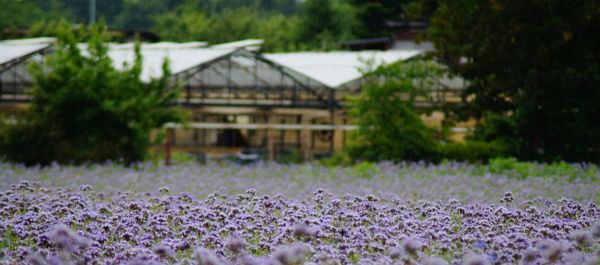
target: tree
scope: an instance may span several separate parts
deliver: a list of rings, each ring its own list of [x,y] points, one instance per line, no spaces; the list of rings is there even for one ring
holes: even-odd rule
[[[402,0],[403,1],[394,0],[351,0],[352,4],[356,7],[357,12],[357,16],[360,21],[360,27],[357,27],[355,31],[359,37],[364,38],[386,37],[392,35],[386,23],[389,20],[397,20],[401,19],[403,12],[403,4],[410,1]]]
[[[69,163],[103,162],[108,160],[119,161],[129,164],[143,159],[149,146],[149,137],[150,131],[169,121],[180,121],[179,113],[169,108],[169,104],[176,96],[177,91],[168,89],[169,70],[167,60],[163,66],[163,77],[144,84],[140,78],[142,67],[142,59],[138,45],[135,52],[136,56],[132,66],[124,70],[115,70],[108,55],[108,49],[101,34],[106,28],[97,24],[91,28],[90,38],[86,53],[79,50],[72,31],[66,30],[56,47],[55,52],[48,60],[46,70],[37,64],[32,65],[31,72],[34,82],[32,93],[33,98],[25,119],[14,124],[5,126],[0,132],[0,155],[11,161],[23,163],[28,165],[39,164],[45,165],[52,162]]]
[[[353,37],[353,28],[357,27],[358,23],[353,6],[344,1],[328,0],[307,0],[303,2],[301,20],[301,31],[298,32],[300,41],[307,44],[312,47],[319,48],[323,50],[333,49],[338,47],[340,42]]]
[[[153,29],[162,39],[173,41],[189,41],[208,40],[207,36],[210,30],[210,22],[208,17],[198,8],[199,4],[199,0],[188,0],[183,3],[174,10],[169,12],[157,15],[153,17],[154,24]]]
[[[163,40],[176,41],[206,41],[212,44],[251,38],[260,38],[265,40],[262,50],[271,51],[281,51],[296,50],[303,45],[298,43],[297,34],[299,26],[297,16],[286,16],[274,13],[262,12],[247,8],[227,9],[218,14],[209,16],[199,8],[200,4],[199,0],[188,0],[174,10],[154,17],[154,31],[158,33]]]
[[[211,28],[209,36],[209,40],[215,43],[234,41],[247,38],[253,38],[258,36],[258,26],[261,19],[259,15],[259,11],[247,8],[240,8],[238,9],[228,9],[217,15],[211,16]]]
[[[441,75],[442,71],[437,64],[427,61],[413,61],[406,63],[400,62],[386,66],[382,66],[373,71],[366,74],[366,83],[362,86],[361,93],[358,97],[352,100],[351,115],[356,118],[359,128],[354,145],[349,149],[350,156],[354,159],[361,159],[373,161],[386,160],[398,161],[403,160],[423,160],[436,158],[436,143],[432,129],[425,125],[418,114],[414,109],[413,104],[416,97],[424,96],[423,89],[431,86],[433,80]]]
[[[600,38],[596,37],[600,29],[600,2],[583,0],[569,1],[554,0],[546,1],[526,1],[510,0],[498,1],[438,0],[436,11],[432,14],[429,35],[435,43],[439,56],[451,63],[453,71],[460,74],[470,81],[470,85],[464,97],[473,99],[464,115],[481,119],[489,113],[494,117],[508,119],[504,124],[514,124],[514,131],[499,136],[513,135],[518,145],[514,153],[521,159],[550,161],[555,160],[600,162],[600,70]],[[461,57],[466,58],[466,63],[459,63]]]
[[[262,50],[272,52],[279,52],[300,50],[303,49],[305,44],[298,42],[298,36],[299,28],[301,27],[298,16],[285,16],[281,14],[271,14],[260,21],[258,25],[258,37],[265,41],[262,46]]]
[[[170,8],[169,1],[159,0],[123,0],[122,6],[122,11],[114,19],[113,26],[120,29],[139,30],[147,30],[151,28],[153,23],[152,18],[155,15],[167,12]]]
[[[58,19],[62,17],[69,17],[70,13],[64,10],[57,0],[47,1],[45,8],[40,8],[37,3],[25,0],[0,0],[0,26],[0,36],[9,37],[22,34],[23,33],[18,31],[25,29],[35,23]]]

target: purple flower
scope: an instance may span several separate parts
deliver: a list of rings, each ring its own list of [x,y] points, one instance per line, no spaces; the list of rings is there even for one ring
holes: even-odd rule
[[[543,240],[545,241],[541,241],[538,245],[538,248],[544,259],[549,262],[552,263],[559,261],[561,258],[564,250],[561,244],[552,240]]]
[[[275,251],[273,255],[273,259],[282,265],[290,265],[301,264],[304,260],[305,256],[308,254],[308,250],[306,246],[298,244],[295,245],[282,247],[281,247]]]
[[[59,248],[64,249],[70,252],[74,252],[80,247],[86,247],[89,243],[85,238],[81,237],[75,233],[71,231],[69,227],[64,224],[56,224],[52,229],[50,233],[50,237],[51,241],[55,243]]]
[[[414,238],[407,238],[401,242],[401,248],[403,252],[409,255],[417,257],[419,253],[423,247],[423,245],[421,242]]]
[[[490,265],[491,263],[487,257],[483,255],[480,255],[472,253],[465,257],[462,264],[465,265]]]
[[[592,245],[594,241],[593,238],[592,233],[587,231],[577,231],[573,233],[573,239],[580,245],[584,247],[588,247]]]
[[[532,264],[538,257],[538,252],[534,249],[528,249],[522,252],[521,257],[522,255],[521,262],[524,265],[528,264]]]
[[[225,244],[225,248],[231,252],[232,254],[237,255],[244,251],[246,244],[243,240],[236,238],[230,238]]]
[[[166,245],[164,244],[160,244],[155,247],[154,246],[153,252],[162,259],[169,259],[173,257],[174,253],[172,249]]]
[[[304,238],[311,237],[315,235],[315,233],[309,226],[304,223],[298,223],[300,224],[296,224],[293,229],[293,236],[297,238]]]
[[[193,258],[196,261],[197,265],[220,265],[224,264],[213,254],[213,252],[207,249],[203,248],[198,248],[194,251]]]
[[[441,258],[437,257],[427,257],[423,259],[422,265],[448,265],[448,262],[445,260]]]

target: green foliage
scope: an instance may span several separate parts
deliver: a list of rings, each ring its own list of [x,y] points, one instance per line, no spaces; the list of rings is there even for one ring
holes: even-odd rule
[[[517,142],[516,154],[519,159],[549,161],[563,160],[600,162],[600,103],[600,54],[597,50],[600,45],[600,39],[596,36],[600,29],[600,5],[598,1],[521,1],[515,0],[501,1],[438,0],[430,24],[429,35],[436,45],[439,57],[447,59],[451,64],[453,71],[465,77],[471,84],[464,96],[474,98],[466,109],[465,115],[481,119],[487,113],[491,112],[514,125],[514,130],[496,130],[496,138],[509,138]],[[456,63],[461,56],[468,60],[464,65]],[[495,128],[494,120],[486,119],[493,122],[484,124]]]
[[[191,41],[204,40],[210,29],[210,22],[207,16],[202,12],[197,9],[199,2],[198,0],[191,0],[185,2],[174,10],[169,12],[159,14],[153,17],[154,24],[153,29],[162,38],[173,41]]]
[[[107,160],[120,160],[127,164],[144,159],[149,145],[149,135],[151,130],[169,121],[180,121],[180,115],[168,107],[169,102],[176,97],[178,91],[168,89],[169,68],[166,60],[163,66],[163,78],[144,83],[140,80],[142,60],[138,45],[136,49],[135,63],[124,70],[116,70],[107,54],[108,49],[105,43],[105,26],[95,25],[89,29],[90,35],[86,55],[78,49],[75,34],[68,28],[63,30],[61,40],[57,46],[55,52],[48,60],[44,68],[38,64],[30,65],[35,87],[31,91],[33,98],[25,120],[4,127],[0,132],[0,149],[5,159],[30,165],[35,164],[48,164],[52,162],[69,163],[103,162]]]
[[[265,39],[264,51],[326,50],[337,49],[342,41],[352,38],[361,26],[357,16],[357,10],[351,2],[344,0],[309,0],[301,2],[294,0],[254,0],[250,2],[243,0],[172,0],[168,1],[156,0],[116,0],[112,1],[97,1],[97,17],[117,30],[150,30],[158,34],[163,41],[206,41],[212,44],[250,38]],[[6,2],[5,16],[0,16],[0,27],[10,36],[10,32],[23,28],[30,28],[28,36],[58,36],[57,28],[61,28],[61,24],[88,23],[88,3],[75,0],[54,0],[50,1],[34,0],[26,1],[0,0]],[[122,36],[114,36],[114,40],[120,41]]]
[[[423,160],[435,157],[436,147],[433,130],[425,125],[418,114],[413,108],[414,99],[418,96],[426,96],[422,90],[432,85],[431,80],[443,73],[436,63],[418,60],[405,63],[397,63],[386,66],[382,66],[367,74],[367,81],[363,86],[360,95],[352,100],[350,113],[357,121],[359,128],[355,142],[349,150],[349,154],[353,159],[373,161],[388,160],[398,161],[403,160]]]
[[[153,17],[163,14],[175,9],[186,1],[182,0],[111,0],[109,1],[96,1],[97,17],[105,20],[111,28],[122,29],[150,29],[153,25]],[[202,0],[193,9],[200,10],[210,16],[216,16],[225,10],[232,9],[249,8],[263,11],[280,13],[284,15],[290,15],[295,13],[298,8],[297,0]],[[20,1],[8,0],[14,2],[33,2],[35,6],[42,10],[54,10],[53,6],[57,4],[63,7],[60,11],[69,13],[69,21],[76,23],[88,23],[89,15],[89,2],[80,0],[22,0]]]
[[[340,151],[336,152],[330,157],[319,160],[319,163],[324,166],[328,167],[347,166],[351,165],[353,161],[348,152],[344,151]]]
[[[502,143],[498,141],[490,142],[472,141],[468,141],[463,143],[453,142],[439,145],[437,150],[439,159],[446,159],[454,161],[482,162],[486,162],[493,158],[506,156],[507,150],[506,146]]]
[[[0,249],[7,249],[11,251],[14,251],[19,244],[19,238],[14,232],[12,227],[10,226],[9,226],[5,228],[5,233],[4,231],[3,239],[0,240]]]
[[[298,39],[297,33],[301,25],[299,16],[286,16],[279,14],[271,14],[270,16],[266,16],[265,19],[261,20],[258,26],[258,32],[257,37],[265,41],[262,47],[263,50],[273,52],[279,52],[301,50],[308,48],[305,43],[301,43]]]
[[[512,176],[516,178],[539,177],[564,177],[568,176],[571,181],[577,176],[580,178],[588,178],[593,179],[598,177],[599,172],[598,167],[592,164],[588,165],[573,164],[569,164],[565,162],[559,162],[547,164],[542,164],[527,162],[521,162],[514,158],[494,158],[496,159],[491,159],[486,167],[486,171],[492,174]]]
[[[155,16],[153,29],[165,40],[176,41],[206,41],[213,44],[251,38],[265,39],[264,49],[270,51],[296,50],[298,46],[297,42],[298,20],[296,16],[287,17],[282,15],[263,12],[247,8],[228,9],[214,15],[210,15],[198,7],[201,3],[197,0],[190,0],[185,2],[172,11]]]
[[[334,49],[338,47],[340,42],[353,36],[353,29],[358,26],[358,22],[356,18],[354,7],[345,1],[337,0],[307,0],[302,3],[301,27],[298,33],[298,37],[300,41],[307,44],[311,47],[318,48],[322,50]]]
[[[172,11],[160,14],[154,17],[154,29],[164,40],[179,41],[207,41],[212,44],[251,38],[265,39],[264,50],[269,51],[286,51],[304,49],[333,49],[338,47],[340,42],[351,37],[353,29],[357,24],[352,6],[343,1],[331,1],[309,0],[302,4],[303,12],[299,15],[284,15],[246,7],[223,9],[216,13],[206,11],[201,8],[202,4],[199,0],[188,0]]]
[[[70,23],[66,18],[62,18],[60,19],[52,19],[42,20],[31,25],[28,34],[31,37],[37,37],[41,36],[46,37],[55,37],[59,38],[64,35],[67,30],[69,31],[75,41],[80,42],[86,42],[93,38],[96,33],[91,27],[87,27],[83,24],[74,25]],[[105,39],[109,41],[108,34]],[[98,25],[104,24],[101,21]]]
[[[19,1],[9,0],[0,0],[0,6],[3,6],[0,9],[0,28],[4,31],[15,31],[21,27],[25,26],[36,20],[36,16],[40,15],[42,11],[37,7],[29,2],[25,3],[20,3]]]
[[[70,17],[70,13],[62,8],[62,5],[57,0],[46,1],[46,5],[42,8],[39,4],[29,1],[0,0],[0,36],[6,37],[10,37],[21,34],[23,32],[19,32],[33,24],[53,20],[57,20]]]
[[[302,155],[300,151],[297,149],[284,149],[279,156],[278,160],[276,160],[280,163],[287,164],[293,164],[302,163],[303,161]]]
[[[370,162],[364,161],[361,162],[356,164],[349,168],[349,171],[351,175],[357,176],[365,178],[372,178],[372,177],[380,172],[378,165]]]
[[[238,9],[231,9],[225,10],[221,13],[212,17],[211,18],[211,29],[207,39],[211,42],[216,43],[241,40],[247,38],[252,38],[258,36],[257,32],[259,27],[257,26],[263,21],[260,17],[260,13],[256,10],[245,8]]]
[[[169,3],[169,1],[157,0],[122,0],[122,8],[117,16],[115,17],[113,25],[121,29],[150,30],[153,24],[152,19],[152,15],[165,13],[172,7]]]
[[[404,0],[351,0],[351,2],[355,8],[357,13],[357,19],[361,22],[355,31],[358,37],[365,38],[386,37],[392,35],[386,22],[396,20],[400,20],[403,12],[403,4],[411,1]]]

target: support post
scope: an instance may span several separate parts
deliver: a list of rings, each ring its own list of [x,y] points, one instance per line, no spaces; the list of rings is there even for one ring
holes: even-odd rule
[[[283,148],[285,145],[285,130],[280,130],[280,138],[279,143],[280,149],[284,149]],[[286,123],[285,117],[281,120],[282,124],[284,124]]]
[[[172,141],[171,143],[172,130],[174,129],[170,128],[167,128],[166,131],[166,139],[164,147],[165,155],[165,165],[170,166],[171,164],[171,149]]]
[[[335,108],[335,90],[331,89],[328,104],[330,108],[331,114],[331,125],[335,125],[335,114],[336,109]],[[330,150],[329,150],[332,155],[335,149],[335,139],[336,131],[335,129],[331,131]]]
[[[189,79],[187,82],[186,80],[186,87],[185,85],[186,93],[186,100],[189,105],[191,102],[191,87],[189,83]]]
[[[90,0],[89,3],[89,14],[90,18],[89,19],[89,23],[90,25],[94,23],[96,19],[96,0]]]

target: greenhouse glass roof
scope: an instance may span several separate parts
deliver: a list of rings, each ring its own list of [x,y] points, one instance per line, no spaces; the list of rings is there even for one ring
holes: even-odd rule
[[[311,78],[331,88],[340,88],[361,78],[363,74],[361,70],[367,66],[367,62],[370,61],[377,65],[382,63],[387,64],[412,58],[426,52],[419,50],[412,50],[408,51],[402,50],[397,51],[373,51],[351,52],[346,51],[326,52],[310,52],[280,53],[264,54],[265,58],[283,66],[293,71]]]
[[[3,65],[30,55],[41,51],[51,46],[55,40],[54,38],[33,38],[35,39],[12,40],[0,41],[0,65]]]

